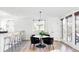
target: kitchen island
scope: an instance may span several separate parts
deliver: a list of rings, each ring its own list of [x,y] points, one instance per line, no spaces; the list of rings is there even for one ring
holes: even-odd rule
[[[3,52],[4,50],[4,38],[7,36],[8,32],[6,31],[0,31],[0,52]]]

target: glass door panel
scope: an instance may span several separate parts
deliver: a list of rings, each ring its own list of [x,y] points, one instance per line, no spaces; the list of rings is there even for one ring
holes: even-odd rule
[[[65,41],[66,43],[67,39],[67,20],[65,19],[63,19],[63,41]]]
[[[75,14],[75,44],[79,43],[79,12],[78,12],[76,13]]]
[[[72,16],[71,14],[68,18],[67,16],[67,36],[68,42],[72,42]]]

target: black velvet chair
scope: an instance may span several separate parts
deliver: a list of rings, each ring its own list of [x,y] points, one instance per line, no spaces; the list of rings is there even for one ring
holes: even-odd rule
[[[35,36],[35,35],[34,33],[31,37]]]
[[[48,38],[41,38],[43,39],[43,43],[49,46],[50,49],[52,45],[53,49],[54,49],[53,42],[54,42],[54,38],[46,37]]]
[[[40,43],[40,42],[39,38],[33,37],[34,36],[33,34],[30,38],[31,42],[31,46],[32,45],[32,43],[35,48],[35,44]]]

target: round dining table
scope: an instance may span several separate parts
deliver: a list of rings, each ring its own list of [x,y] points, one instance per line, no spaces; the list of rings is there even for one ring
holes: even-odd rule
[[[46,36],[34,35],[36,36],[32,36],[40,39],[40,44],[35,47],[42,48],[46,47],[47,46],[43,44],[43,42],[42,38],[45,38],[50,36]]]

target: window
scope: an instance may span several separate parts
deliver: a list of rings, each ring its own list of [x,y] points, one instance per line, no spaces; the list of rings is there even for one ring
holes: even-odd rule
[[[45,21],[44,20],[42,21],[34,21],[34,30],[35,32],[44,31],[45,29]]]

